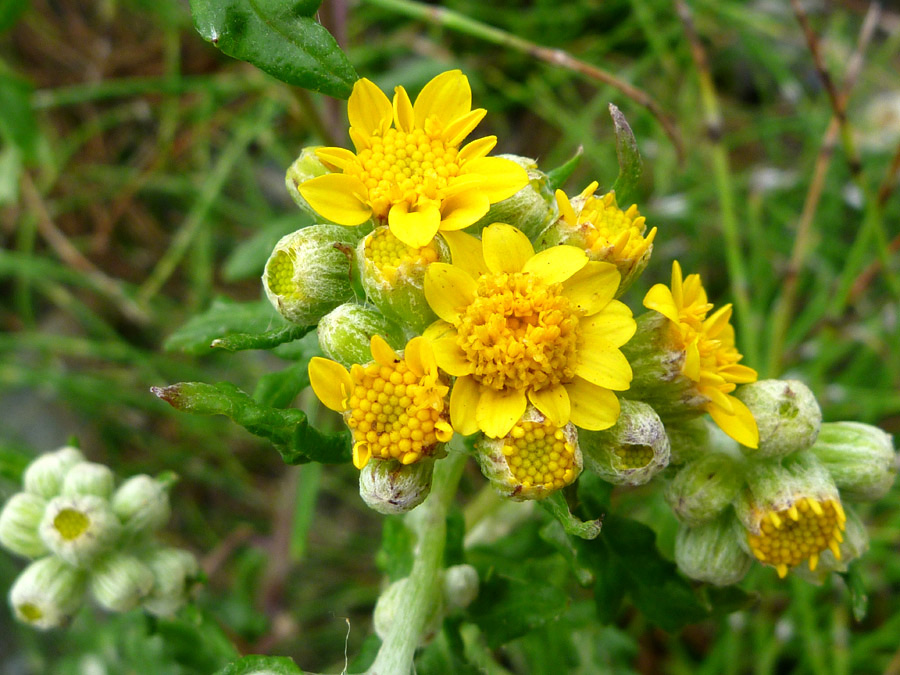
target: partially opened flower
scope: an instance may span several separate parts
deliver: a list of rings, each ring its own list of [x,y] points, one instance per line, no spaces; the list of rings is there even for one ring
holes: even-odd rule
[[[342,414],[353,435],[353,464],[362,469],[371,458],[398,460],[405,465],[435,454],[452,435],[452,429],[447,418],[445,400],[449,387],[438,371],[434,355],[427,341],[420,337],[410,339],[402,356],[397,354],[382,337],[376,335],[371,338],[371,349],[374,361],[366,365],[354,364],[349,371],[337,362],[315,356],[309,363],[310,384],[318,397],[327,407]]]
[[[459,147],[485,115],[485,109],[471,109],[471,90],[467,78],[458,69],[439,74],[425,86],[413,104],[404,88],[397,87],[392,101],[369,79],[357,80],[348,102],[350,135],[357,152],[333,147],[317,149],[318,157],[337,171],[305,181],[299,187],[300,194],[320,215],[340,225],[355,226],[374,218],[377,223],[387,224],[395,236],[409,246],[422,247],[429,243],[438,231],[456,231],[473,224],[486,214],[491,204],[510,197],[527,184],[528,178],[524,169],[510,160],[486,156],[496,144],[496,136],[485,137]]]
[[[661,314],[670,321],[675,337],[684,353],[681,373],[696,384],[697,391],[705,400],[705,408],[723,431],[743,445],[754,448],[758,446],[759,434],[755,419],[745,404],[730,394],[734,391],[738,384],[754,382],[757,378],[756,371],[739,363],[742,357],[735,347],[734,330],[730,323],[732,307],[729,303],[708,316],[713,305],[709,303],[699,275],[693,274],[683,280],[680,265],[673,261],[671,288],[661,284],[654,285],[643,299],[644,306]]]
[[[613,264],[589,261],[584,251],[572,246],[558,246],[536,253],[524,233],[508,225],[496,223],[484,229],[482,242],[454,250],[454,264],[432,263],[425,276],[425,295],[440,320],[426,330],[441,369],[457,378],[451,394],[450,411],[453,428],[463,435],[480,430],[492,438],[506,437],[524,413],[529,400],[556,428],[571,422],[578,427],[597,430],[612,427],[620,412],[619,402],[612,390],[627,390],[632,378],[631,367],[619,349],[636,331],[630,309],[613,298],[619,283],[619,274]]]

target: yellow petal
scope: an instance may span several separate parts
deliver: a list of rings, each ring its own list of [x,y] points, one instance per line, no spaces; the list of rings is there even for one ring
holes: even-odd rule
[[[751,448],[757,448],[759,443],[759,434],[756,422],[751,412],[743,402],[733,397],[729,397],[734,413],[730,415],[723,409],[717,406],[709,406],[708,411],[715,422],[725,433],[742,445]]]
[[[431,344],[428,340],[421,336],[417,336],[408,342],[404,351],[404,359],[412,372],[421,378],[426,375],[430,375],[435,373],[437,369],[437,365],[434,352]]]
[[[487,193],[492,204],[501,201],[510,197],[527,185],[528,181],[527,171],[513,161],[497,157],[483,157],[466,162],[462,167],[462,172],[466,174],[476,174],[482,176],[481,189]]]
[[[522,271],[529,259],[534,258],[534,249],[527,236],[515,227],[502,223],[495,223],[482,230],[482,240],[484,260],[489,271],[495,273],[513,273]]]
[[[351,128],[368,136],[377,134],[382,135],[390,127],[393,116],[393,108],[391,102],[383,92],[372,82],[366,78],[362,78],[355,83],[348,101],[348,115]]]
[[[420,248],[429,244],[438,231],[441,220],[440,210],[435,205],[429,205],[419,210],[408,211],[408,203],[402,202],[392,206],[388,214],[388,224],[392,234],[405,244],[414,248]]]
[[[314,356],[310,361],[308,367],[310,383],[315,394],[326,407],[337,412],[344,412],[347,408],[346,400],[353,387],[352,380],[349,373],[344,366],[328,359]]]
[[[554,425],[558,427],[564,426],[568,423],[571,412],[571,405],[568,393],[564,385],[560,384],[553,387],[546,387],[539,391],[528,391],[528,397],[532,404]]]
[[[594,261],[589,261],[564,284],[564,295],[575,304],[583,315],[589,316],[602,310],[611,303],[619,286],[620,276],[616,266],[610,263]]]
[[[701,373],[701,369],[700,356],[697,341],[696,339],[686,346],[686,354],[684,363],[682,367],[682,372],[685,376],[694,381],[699,381]]]
[[[735,414],[735,410],[733,404],[737,399],[728,395],[718,388],[713,386],[700,386],[699,390],[701,394],[710,400],[707,406],[720,408],[725,413],[729,415]]]
[[[352,450],[352,460],[355,467],[360,470],[366,466],[371,457],[371,452],[368,445],[365,441],[361,441],[354,444]]]
[[[475,279],[488,271],[483,256],[482,241],[467,233],[459,231],[442,231],[441,235],[449,249],[453,265],[461,268]]]
[[[582,378],[598,386],[617,391],[623,391],[629,388],[633,376],[631,366],[623,354],[618,349],[612,350],[594,349],[589,342],[585,342],[583,348],[579,350],[579,360],[575,373]]]
[[[371,337],[370,344],[370,350],[375,361],[383,366],[392,366],[398,362],[400,358],[396,352],[390,346],[382,336],[376,334]]]
[[[360,130],[350,127],[348,133],[355,147],[357,152],[360,152],[371,147],[371,137]]]
[[[416,99],[414,106],[415,123],[418,128],[425,129],[425,119],[435,116],[445,129],[458,118],[468,114],[471,110],[471,88],[465,75],[459,70],[451,70],[438,75],[425,85]]]
[[[358,162],[356,155],[352,152],[344,148],[332,147],[324,147],[316,149],[316,156],[324,163],[335,167],[339,169],[344,170],[351,165]]]
[[[602,345],[606,347],[620,347],[628,342],[636,331],[636,323],[628,306],[618,300],[611,300],[602,310],[584,318],[580,321],[579,328],[585,345]]]
[[[529,259],[522,268],[522,272],[533,274],[548,284],[564,282],[573,276],[589,263],[585,251],[577,247],[565,245],[560,245],[549,248],[539,252]]]
[[[451,324],[445,321],[438,319],[426,328],[422,336],[423,338],[432,343],[437,340],[448,337],[455,337],[457,334],[455,327]]]
[[[452,426],[456,432],[465,436],[476,432],[479,428],[476,415],[481,394],[481,387],[471,376],[457,378],[451,391],[450,404],[450,413]]]
[[[450,424],[442,420],[438,420],[435,424],[434,428],[436,437],[438,441],[444,443],[450,441],[453,435],[453,430]]]
[[[441,219],[439,227],[440,231],[454,231],[461,230],[475,223],[488,213],[490,204],[486,195],[478,190],[466,190],[443,199],[440,207]]]
[[[476,412],[478,427],[488,436],[492,438],[501,438],[507,435],[521,418],[525,411],[527,404],[527,398],[524,391],[512,389],[499,391],[485,387],[482,392]]]
[[[680,265],[677,260],[674,260],[672,266],[671,289],[671,295],[677,308],[681,308],[685,306],[684,300],[683,281],[682,271]]]
[[[680,321],[679,307],[675,302],[673,294],[669,288],[663,284],[655,284],[648,292],[645,296],[643,302],[644,307],[658,312],[670,320],[677,323]]]
[[[319,215],[332,222],[348,226],[355,226],[366,222],[371,216],[372,211],[366,202],[367,190],[364,184],[357,177],[337,173],[320,176],[306,181],[298,186],[299,193]]]
[[[397,86],[395,90],[393,101],[393,117],[396,128],[409,133],[414,127],[414,117],[412,104],[406,91],[402,86]]]
[[[758,377],[757,371],[749,367],[738,364],[734,364],[719,369],[719,374],[723,376],[727,381],[739,384],[750,383],[755,382]]]
[[[472,111],[458,118],[452,122],[444,129],[443,134],[444,142],[450,145],[457,146],[471,133],[484,117],[487,111],[483,107]]]
[[[579,377],[575,377],[572,382],[565,385],[570,398],[571,408],[570,420],[575,426],[588,430],[602,430],[614,426],[620,413],[620,405],[617,397],[611,391],[593,384]]]
[[[462,147],[459,152],[457,158],[461,164],[470,161],[484,157],[494,148],[497,142],[496,136],[487,136],[473,141]]]
[[[577,217],[566,194],[561,189],[557,189],[555,195],[561,219],[573,226],[578,225]]]
[[[442,319],[454,324],[459,321],[459,315],[462,310],[473,302],[475,296],[476,284],[473,278],[460,268],[444,263],[435,262],[428,266],[425,277],[424,286],[425,297],[434,312]]]
[[[433,341],[432,345],[434,354],[437,364],[440,369],[452,376],[460,377],[471,374],[473,370],[473,365],[467,358],[465,354],[458,344],[456,337],[451,337]]]

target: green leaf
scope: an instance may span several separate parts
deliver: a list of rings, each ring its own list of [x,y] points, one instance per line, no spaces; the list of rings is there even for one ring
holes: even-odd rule
[[[250,655],[235,661],[219,671],[214,675],[302,675],[303,671],[301,671],[290,657]]]
[[[29,4],[29,0],[0,0],[0,33],[4,32],[12,27]]]
[[[260,333],[236,333],[211,341],[210,347],[232,352],[255,349],[269,349],[298,340],[316,328],[315,326],[308,326],[288,325],[282,328]]]
[[[190,4],[195,27],[201,35],[229,56],[249,62],[282,81],[308,89],[346,99],[358,77],[354,69],[330,33],[313,19],[320,2],[312,0],[191,0]]]
[[[845,580],[850,596],[851,608],[854,618],[858,622],[863,620],[867,614],[869,597],[866,590],[865,583],[860,567],[856,560],[849,565],[847,572],[840,574]]]
[[[539,502],[540,506],[560,522],[567,534],[584,539],[595,539],[600,533],[602,524],[600,519],[592,520],[585,522],[572,515],[563,495],[557,491]]]
[[[579,584],[587,587],[596,580],[590,567],[584,564],[577,549],[573,544],[571,538],[558,520],[551,520],[539,531],[540,537],[558,551],[569,563]]]
[[[291,405],[299,393],[309,385],[308,367],[306,362],[294,364],[279,372],[263,375],[258,382],[253,397],[258,403],[276,408],[286,408]]]
[[[267,261],[278,241],[284,236],[311,224],[311,220],[305,213],[299,212],[279,218],[263,226],[263,228],[251,237],[237,246],[225,261],[222,271],[224,280],[231,282],[260,277],[263,273]]]
[[[385,518],[383,522],[381,546],[376,555],[375,562],[378,567],[388,578],[392,582],[405,578],[411,573],[414,558],[413,547],[415,540],[413,533],[407,528],[402,517],[396,516],[390,516]]]
[[[21,151],[26,162],[35,157],[38,135],[37,124],[31,104],[32,87],[30,83],[10,73],[0,72],[0,137],[5,143],[18,147]]]
[[[573,156],[562,165],[551,170],[547,173],[549,188],[554,191],[561,187],[576,169],[584,153],[583,146],[579,146]]]
[[[192,318],[167,338],[163,347],[168,351],[182,351],[196,355],[209,353],[213,341],[231,335],[263,334],[297,328],[278,315],[267,300],[248,303],[237,303],[226,298],[217,298],[206,311]],[[220,348],[227,348],[224,344]]]
[[[581,504],[581,510],[586,517],[599,517],[610,510],[610,501],[613,489],[613,485],[602,480],[598,475],[585,470],[579,478],[576,485],[578,498]]]
[[[616,139],[616,149],[620,171],[613,186],[618,204],[627,207],[629,200],[633,200],[637,189],[642,172],[642,160],[632,131],[623,114],[615,105],[609,104],[610,113],[612,117]]]
[[[164,387],[152,387],[151,392],[177,409],[194,414],[209,415],[219,414],[224,415],[254,434],[271,441],[287,464],[299,464],[311,461],[326,463],[342,463],[350,460],[350,442],[347,432],[325,434],[309,425],[305,413],[296,409],[279,409],[261,405],[234,385],[227,382],[212,384],[193,382],[184,382]]]

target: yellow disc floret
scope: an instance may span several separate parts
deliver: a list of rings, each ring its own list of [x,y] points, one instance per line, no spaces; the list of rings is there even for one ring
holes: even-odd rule
[[[615,448],[614,452],[619,459],[619,469],[638,469],[646,467],[655,457],[654,449],[648,445],[625,445]]]
[[[77,510],[67,508],[61,510],[55,517],[53,521],[53,526],[59,533],[62,538],[68,541],[74,540],[81,536],[89,527],[91,522],[87,515]]]
[[[775,567],[779,576],[783,578],[789,569],[808,559],[809,570],[816,570],[820,553],[829,549],[837,559],[842,558],[839,545],[843,540],[842,532],[845,528],[846,516],[839,500],[820,500],[808,497],[798,500],[789,507],[781,510],[768,512],[761,517],[757,533],[748,532],[748,542],[755,557],[762,562]]]
[[[287,298],[291,298],[297,293],[298,287],[294,280],[295,264],[295,260],[287,251],[281,250],[276,250],[273,255],[267,266],[266,282],[271,292],[277,296],[282,296]]]
[[[439,254],[436,246],[433,241],[423,247],[410,247],[395,237],[388,228],[379,228],[365,242],[365,258],[379,271],[386,282],[392,285],[396,282],[398,275],[413,268],[423,267],[438,260]]]
[[[519,421],[504,440],[503,452],[516,485],[526,488],[540,487],[552,492],[572,483],[578,475],[575,459],[576,448],[567,438],[564,430],[548,422]]]

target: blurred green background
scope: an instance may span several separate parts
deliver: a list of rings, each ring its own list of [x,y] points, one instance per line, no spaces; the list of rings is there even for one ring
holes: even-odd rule
[[[218,52],[193,30],[187,4],[173,0],[0,0],[0,501],[9,496],[27,459],[76,437],[90,459],[111,465],[120,475],[178,471],[170,538],[200,555],[210,581],[197,601],[202,611],[168,633],[138,614],[111,617],[85,610],[69,631],[39,634],[15,624],[5,606],[0,611],[0,673],[205,673],[227,660],[226,637],[242,652],[291,655],[304,668],[338,673],[364,644],[382,576],[375,564],[383,520],[359,500],[353,467],[285,467],[274,449],[222,418],[199,418],[176,412],[150,394],[149,387],[182,380],[231,381],[251,392],[260,379],[316,352],[314,339],[273,353],[216,354],[205,348],[181,349],[166,337],[216,302],[259,300],[261,269],[276,239],[306,223],[284,190],[284,170],[306,144],[347,144],[345,103],[292,88]],[[490,111],[476,133],[498,135],[498,150],[536,157],[545,170],[561,164],[583,145],[584,157],[566,187],[571,195],[596,179],[607,190],[618,173],[608,103],[614,102],[629,119],[645,160],[637,204],[659,233],[650,267],[625,300],[638,312],[644,290],[669,278],[671,260],[702,275],[714,303],[735,302],[739,347],[762,377],[797,377],[814,389],[827,421],[854,418],[900,435],[900,197],[896,188],[900,122],[900,9],[887,2],[864,48],[849,90],[844,87],[869,7],[865,2],[805,3],[825,64],[841,97],[847,90],[847,125],[828,135],[833,109],[790,3],[770,0],[696,0],[689,4],[710,75],[706,88],[676,4],[666,0],[452,1],[441,5],[537,45],[561,49],[638,87],[675,121],[684,157],[645,107],[594,79],[442,24],[410,18],[384,2],[324,2],[319,18],[338,38],[358,72],[388,91],[402,83],[412,94],[438,72],[459,66],[471,79],[475,105]],[[900,486],[861,513],[871,529],[872,549],[860,565],[870,603],[865,620],[853,620],[847,590],[838,578],[819,588],[757,568],[741,586],[761,595],[755,607],[667,634],[630,609],[607,626],[596,626],[589,597],[572,580],[560,580],[571,599],[559,618],[493,652],[499,664],[514,673],[900,673]],[[675,534],[654,492],[618,490],[614,507],[659,529],[664,550]],[[0,588],[9,588],[22,563],[1,555]],[[463,483],[466,494],[477,493],[484,481],[473,464]],[[420,664],[420,672],[443,672],[437,658]],[[312,404],[306,392],[294,403]]]

